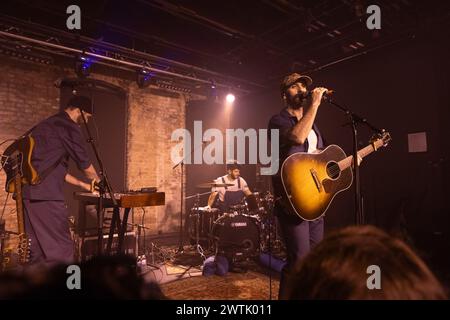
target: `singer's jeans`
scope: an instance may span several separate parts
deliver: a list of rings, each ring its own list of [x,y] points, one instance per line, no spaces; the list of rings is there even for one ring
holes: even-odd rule
[[[284,300],[289,298],[292,289],[293,281],[295,281],[296,268],[303,257],[318,243],[323,239],[324,229],[324,222],[323,217],[314,221],[305,221],[292,218],[281,212],[282,208],[276,207],[275,210],[278,220],[282,237],[287,251],[287,263],[284,267],[281,274],[279,293],[279,299]]]

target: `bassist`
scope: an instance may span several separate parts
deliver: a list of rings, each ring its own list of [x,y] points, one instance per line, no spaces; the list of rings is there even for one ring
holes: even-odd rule
[[[92,104],[89,98],[82,96],[73,96],[63,111],[41,122],[30,131],[36,143],[31,160],[32,164],[40,174],[47,173],[39,184],[23,186],[23,201],[25,217],[25,229],[31,241],[31,251],[30,264],[40,264],[48,266],[60,263],[72,263],[74,256],[73,243],[70,236],[69,225],[69,215],[65,202],[63,188],[65,182],[79,186],[86,190],[92,191],[91,184],[79,180],[67,172],[69,158],[73,159],[77,166],[87,178],[93,181],[98,181],[99,179],[85,149],[83,136],[79,126],[82,122],[81,109],[87,118],[92,114]]]

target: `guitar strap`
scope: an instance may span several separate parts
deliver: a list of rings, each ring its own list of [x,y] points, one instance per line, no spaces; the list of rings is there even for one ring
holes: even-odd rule
[[[65,156],[63,155],[52,165],[46,169],[40,174],[39,175],[39,183],[40,183],[61,163]]]

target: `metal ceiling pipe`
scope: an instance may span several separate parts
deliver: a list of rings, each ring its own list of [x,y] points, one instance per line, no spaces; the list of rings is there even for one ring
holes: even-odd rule
[[[162,74],[182,79],[189,80],[205,84],[211,84],[211,81],[197,78],[173,72],[160,69],[149,66],[144,66],[141,64],[125,61],[82,50],[48,42],[31,38],[29,37],[19,35],[4,31],[0,31],[0,36],[3,36],[27,42],[32,43],[43,46],[74,53],[81,54],[92,57],[127,66],[137,68],[145,68],[156,73]],[[214,82],[214,86],[228,89],[231,86],[229,85]],[[250,91],[238,88],[234,88],[232,89],[246,93]]]

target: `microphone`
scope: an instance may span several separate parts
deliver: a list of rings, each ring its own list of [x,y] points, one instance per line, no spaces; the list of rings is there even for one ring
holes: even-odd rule
[[[333,90],[328,90],[328,89],[323,93],[322,98],[322,100],[325,100],[331,98],[331,96],[336,92]],[[312,91],[310,91],[306,93],[306,97],[311,97],[312,95]]]

